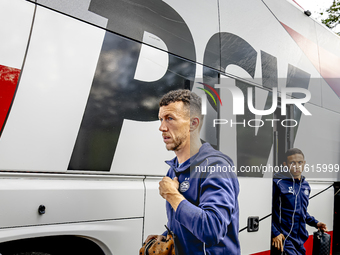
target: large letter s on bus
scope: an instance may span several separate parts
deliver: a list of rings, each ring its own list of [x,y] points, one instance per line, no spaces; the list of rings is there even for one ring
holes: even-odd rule
[[[143,121],[157,120],[158,112],[158,102],[161,96],[170,90],[181,88],[190,88],[194,81],[196,68],[195,63],[196,58],[193,38],[188,27],[182,18],[176,11],[163,1],[153,0],[149,1],[135,0],[128,1],[92,0],[90,5],[89,10],[108,19],[107,29],[115,33],[107,32],[105,36],[95,75],[81,125],[69,164],[68,170],[88,170],[109,171],[112,163],[124,119]],[[167,70],[163,77],[155,81],[146,82],[134,79],[136,69],[141,48],[141,44],[145,31],[158,37],[164,42],[169,52],[194,61],[190,62],[169,53],[169,61]]]

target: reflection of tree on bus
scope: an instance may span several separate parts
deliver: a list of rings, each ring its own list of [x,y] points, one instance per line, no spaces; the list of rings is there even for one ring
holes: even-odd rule
[[[308,214],[307,209],[309,202],[309,197],[311,189],[308,183],[302,175],[306,161],[305,161],[303,152],[296,148],[286,151],[284,166],[287,171],[284,173],[279,173],[274,176],[273,189],[273,203],[272,226],[272,254],[296,254],[301,255],[306,253],[304,246],[304,244],[309,235],[306,229],[306,223],[311,226],[321,229],[323,231],[327,231],[326,224],[318,221],[313,217]]]

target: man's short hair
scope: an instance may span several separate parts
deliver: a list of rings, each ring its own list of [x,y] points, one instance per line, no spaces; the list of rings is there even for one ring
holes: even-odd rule
[[[201,99],[198,95],[193,92],[189,91],[191,90],[179,89],[179,90],[175,90],[171,91],[164,95],[160,101],[159,105],[160,107],[169,105],[171,103],[179,102],[183,102],[185,107],[189,110],[190,109],[190,115],[197,114],[201,122],[203,121],[203,117],[201,114]]]
[[[296,148],[290,148],[292,149],[288,149],[285,154],[285,162],[289,161],[287,160],[289,156],[297,154],[301,154],[304,158],[304,155],[302,151],[300,149]]]

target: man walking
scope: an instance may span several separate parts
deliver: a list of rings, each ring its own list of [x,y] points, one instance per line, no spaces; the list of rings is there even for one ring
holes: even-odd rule
[[[201,254],[213,254],[218,255],[231,254],[240,255],[240,247],[238,238],[239,222],[239,212],[238,201],[239,185],[236,175],[232,172],[233,162],[229,157],[214,149],[207,143],[202,144],[200,138],[200,131],[203,119],[201,112],[201,98],[188,90],[175,90],[164,95],[160,102],[159,117],[161,124],[159,129],[162,133],[163,140],[167,149],[175,152],[176,158],[166,162],[170,167],[167,174],[159,184],[160,195],[167,201],[166,207],[169,228],[177,236],[180,255]],[[161,235],[153,235],[148,237],[146,241],[153,237],[164,241],[166,232]]]
[[[280,173],[274,176],[273,189],[272,230],[272,254],[304,255],[306,252],[304,245],[309,236],[306,227],[306,223],[311,226],[321,229],[323,231],[327,231],[326,224],[318,221],[313,217],[308,214],[307,209],[309,202],[309,197],[311,189],[308,183],[302,175],[303,170],[306,163],[303,152],[296,148],[287,150],[285,157],[285,161],[283,164],[286,168],[286,173]]]

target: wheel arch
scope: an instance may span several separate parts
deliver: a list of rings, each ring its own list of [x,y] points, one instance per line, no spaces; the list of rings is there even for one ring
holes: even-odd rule
[[[84,236],[68,235],[58,235],[54,236],[34,237],[29,238],[13,240],[0,243],[0,255],[7,255],[25,253],[37,252],[44,253],[52,255],[65,254],[65,255],[72,254],[91,254],[106,255],[102,248],[104,248],[102,243],[89,237]]]

